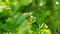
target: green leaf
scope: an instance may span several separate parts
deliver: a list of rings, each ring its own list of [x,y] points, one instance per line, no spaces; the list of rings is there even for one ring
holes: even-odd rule
[[[26,21],[25,21],[19,26],[18,31],[18,33],[21,34],[27,34],[29,29],[31,28],[31,25],[28,25]]]
[[[31,3],[32,3],[33,0],[19,0],[19,4],[21,5],[25,5],[23,6],[28,5]]]
[[[1,20],[0,23],[0,29],[2,29],[2,25],[3,25]]]
[[[44,12],[42,13],[35,11],[33,12],[33,16],[37,17],[36,18],[36,22],[39,24],[43,24],[41,23],[45,21],[44,20],[46,17],[47,16]]]
[[[7,14],[7,12],[3,11],[1,13],[0,11],[0,16],[6,16]]]
[[[11,30],[9,31],[13,30],[12,31],[19,27],[21,23],[23,23],[25,21],[24,18],[25,20],[24,16],[18,13],[17,15],[6,20],[6,25],[5,23],[4,29],[6,29],[7,31]]]

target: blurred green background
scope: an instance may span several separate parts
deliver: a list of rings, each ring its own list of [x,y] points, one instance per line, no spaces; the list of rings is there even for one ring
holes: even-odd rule
[[[60,0],[0,0],[0,34],[60,34]]]

